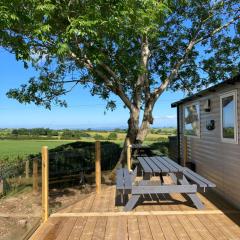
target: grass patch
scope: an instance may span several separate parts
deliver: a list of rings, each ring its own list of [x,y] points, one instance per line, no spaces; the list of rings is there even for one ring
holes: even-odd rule
[[[73,141],[65,140],[0,140],[0,162],[3,161],[15,162],[15,161],[26,158],[28,155],[32,154],[36,154],[40,152],[41,151],[41,147],[46,145],[51,149],[55,148],[59,146],[70,142],[75,142],[72,140]]]

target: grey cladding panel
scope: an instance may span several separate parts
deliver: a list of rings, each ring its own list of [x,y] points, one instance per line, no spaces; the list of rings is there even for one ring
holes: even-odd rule
[[[237,107],[238,117],[238,139],[240,139],[240,83],[235,83],[237,84],[227,86],[219,90],[214,93],[210,93],[206,96],[197,100],[200,104],[200,138],[188,137],[188,160],[194,162],[196,165],[196,171],[202,176],[206,178],[215,184],[216,184],[216,191],[229,201],[239,208],[240,208],[240,186],[239,182],[240,170],[240,141],[236,144],[222,142],[221,137],[220,97],[220,94],[228,92],[237,89],[238,91],[237,97],[238,99]],[[183,133],[184,127],[183,120],[183,113],[184,105],[180,105],[180,149],[181,159],[183,159]],[[203,105],[206,99],[211,99],[211,112],[204,112]],[[215,121],[215,129],[211,131],[206,129],[206,121],[213,120]],[[190,104],[191,102],[186,103]]]

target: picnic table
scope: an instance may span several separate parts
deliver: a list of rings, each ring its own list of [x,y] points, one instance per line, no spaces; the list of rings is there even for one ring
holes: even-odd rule
[[[182,194],[186,194],[192,201],[196,208],[200,209],[205,208],[203,204],[200,200],[196,193],[201,190],[205,191],[207,188],[216,187],[216,185],[210,181],[193,171],[188,168],[181,166],[172,160],[165,156],[154,156],[150,157],[138,157],[139,164],[136,167],[133,172],[129,172],[127,169],[123,168],[117,170],[117,184],[116,182],[117,193],[121,198],[123,202],[125,198],[128,199],[128,195],[131,194],[130,198],[127,202],[124,209],[126,211],[131,211],[140,200],[143,195],[164,194],[178,193]],[[162,177],[166,175],[170,176],[172,180],[172,184],[165,184]],[[138,167],[142,173],[142,179],[139,181],[135,181],[137,174],[139,171]],[[152,176],[159,176],[159,184],[156,184],[156,181],[152,181]]]

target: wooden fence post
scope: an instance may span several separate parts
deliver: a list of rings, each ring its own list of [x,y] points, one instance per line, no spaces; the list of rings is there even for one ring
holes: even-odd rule
[[[29,160],[26,160],[25,165],[25,175],[26,179],[29,179]]]
[[[42,149],[42,220],[43,222],[47,221],[49,214],[49,204],[48,200],[49,188],[49,163],[48,148],[47,146],[43,146]]]
[[[96,189],[96,193],[100,193],[101,191],[101,146],[100,141],[96,141],[95,146],[95,175]]]
[[[129,138],[126,139],[127,151],[127,163],[128,171],[131,171],[131,146]]]
[[[187,138],[188,137],[184,136],[183,143],[183,165],[185,168],[186,164],[186,163],[188,159],[188,149],[187,142]]]
[[[38,191],[39,190],[38,185],[38,161],[37,159],[33,159],[33,192],[35,195]]]

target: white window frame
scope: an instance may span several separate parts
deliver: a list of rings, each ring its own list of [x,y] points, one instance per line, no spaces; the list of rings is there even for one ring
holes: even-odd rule
[[[201,136],[201,106],[199,101],[195,101],[191,103],[184,106],[183,109],[183,130],[184,136],[195,138],[200,138]],[[185,107],[186,109],[189,105],[190,106],[192,105],[199,105],[199,135],[195,135],[187,134],[185,132]]]
[[[237,103],[237,90],[232,90],[234,91],[231,91],[224,93],[220,95],[220,122],[221,140],[222,142],[229,143],[238,144],[238,120]],[[224,138],[223,135],[223,118],[222,99],[231,96],[233,96],[234,106],[234,139]]]

